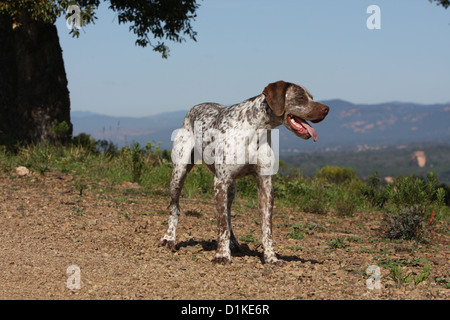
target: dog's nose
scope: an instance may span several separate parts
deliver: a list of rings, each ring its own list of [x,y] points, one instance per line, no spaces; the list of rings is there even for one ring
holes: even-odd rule
[[[322,108],[322,112],[324,115],[325,116],[327,115],[329,111],[329,107],[325,105],[323,105]]]

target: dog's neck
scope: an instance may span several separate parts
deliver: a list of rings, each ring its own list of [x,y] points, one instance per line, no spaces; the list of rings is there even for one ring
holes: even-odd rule
[[[261,129],[265,129],[270,130],[275,128],[279,126],[283,123],[283,116],[276,116],[271,109],[268,104],[263,93],[234,106],[232,107],[240,109],[240,112],[235,113],[240,115],[246,119],[246,123],[254,130]]]

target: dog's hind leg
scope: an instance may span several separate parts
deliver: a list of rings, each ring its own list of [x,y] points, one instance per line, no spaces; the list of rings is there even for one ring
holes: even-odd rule
[[[172,250],[175,248],[176,238],[176,231],[180,212],[179,199],[185,181],[188,174],[194,165],[193,160],[193,152],[192,135],[187,129],[183,131],[179,132],[176,137],[174,143],[174,147],[172,150],[172,154],[173,168],[170,186],[170,194],[171,200],[169,206],[170,214],[168,222],[168,228],[162,239],[160,241],[161,246],[164,246]]]
[[[194,164],[179,164],[174,166],[172,174],[172,179],[170,185],[170,193],[171,201],[169,206],[170,214],[168,222],[168,228],[166,232],[161,240],[161,246],[164,246],[171,250],[175,249],[176,237],[176,231],[178,223],[180,213],[179,198],[187,175],[192,168]]]

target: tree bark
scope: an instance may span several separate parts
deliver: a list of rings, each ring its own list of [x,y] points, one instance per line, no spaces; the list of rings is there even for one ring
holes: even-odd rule
[[[55,25],[35,21],[24,12],[20,17],[19,23],[14,23],[8,16],[0,15],[0,144],[9,144],[39,142],[45,141],[54,142],[66,142],[70,140],[72,133],[72,125],[70,121],[70,101],[67,81],[61,49]],[[66,128],[59,126],[63,121],[67,124]]]

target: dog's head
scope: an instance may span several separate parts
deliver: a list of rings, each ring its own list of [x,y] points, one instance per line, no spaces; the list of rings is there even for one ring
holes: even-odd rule
[[[329,112],[329,107],[321,103],[313,101],[313,97],[306,88],[298,85],[281,81],[269,84],[264,90],[263,93],[269,106],[272,110],[276,117],[283,117],[283,123],[287,128],[298,136],[304,139],[308,139],[312,137],[315,142],[318,138],[315,130],[307,121],[315,123],[322,121]]]

